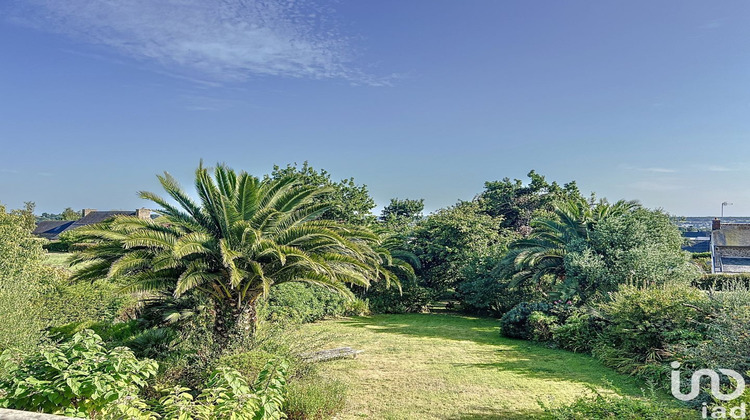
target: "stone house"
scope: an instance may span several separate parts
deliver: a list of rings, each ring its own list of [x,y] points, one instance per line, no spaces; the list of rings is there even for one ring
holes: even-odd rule
[[[710,244],[712,267],[712,273],[741,273],[750,272],[750,223],[744,223],[722,224],[718,218],[713,221]]]

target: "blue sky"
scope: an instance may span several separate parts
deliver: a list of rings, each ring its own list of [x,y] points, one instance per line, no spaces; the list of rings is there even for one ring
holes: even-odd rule
[[[531,168],[560,183],[575,179],[582,190],[613,199],[628,198],[681,215],[715,215],[724,201],[735,202],[725,214],[750,216],[750,1],[410,1],[344,2],[204,0],[107,2],[34,0],[0,2],[0,203],[17,208],[26,200],[36,201],[39,211],[59,212],[64,208],[130,209],[148,204],[136,198],[136,190],[159,190],[154,174],[167,170],[190,187],[192,172],[202,157],[208,163],[223,162],[259,175],[270,172],[272,165],[308,161],[316,168],[325,168],[337,178],[352,177],[367,185],[380,206],[392,197],[424,198],[429,211],[471,198],[482,190],[484,180],[524,177]]]

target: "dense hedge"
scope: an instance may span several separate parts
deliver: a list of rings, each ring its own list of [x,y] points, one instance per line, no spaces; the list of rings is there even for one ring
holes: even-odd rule
[[[366,303],[356,299],[349,299],[334,291],[322,287],[301,283],[283,283],[271,288],[268,299],[259,309],[262,317],[274,321],[289,321],[302,323],[311,322],[326,318],[354,315],[365,315],[368,311]]]
[[[738,273],[734,274],[707,274],[693,281],[693,286],[703,290],[715,290],[734,289],[739,285],[750,288],[750,273]]]

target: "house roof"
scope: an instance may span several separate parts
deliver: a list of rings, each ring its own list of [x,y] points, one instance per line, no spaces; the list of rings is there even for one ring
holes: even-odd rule
[[[135,216],[137,212],[133,211],[93,211],[88,214],[80,219],[76,220],[74,224],[69,227],[69,229],[73,229],[84,226],[103,222],[114,217],[119,215],[130,216]]]
[[[61,233],[70,227],[75,221],[40,221],[37,225],[33,232],[34,235],[47,239],[52,240],[58,239],[60,233]]]
[[[37,236],[45,238],[49,240],[58,240],[60,234],[66,231],[93,224],[100,223],[119,215],[132,216],[136,216],[136,211],[131,211],[123,210],[121,211],[92,211],[82,218],[75,221],[46,221],[38,222],[37,226],[33,232]]]
[[[714,246],[737,247],[750,247],[750,224],[722,224],[720,229],[712,231],[712,239]]]

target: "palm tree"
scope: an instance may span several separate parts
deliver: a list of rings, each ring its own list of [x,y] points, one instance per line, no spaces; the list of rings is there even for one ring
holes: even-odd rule
[[[199,199],[198,204],[187,195],[173,177],[166,173],[158,178],[164,190],[178,205],[150,192],[140,192],[140,197],[161,206],[159,220],[149,220],[120,216],[108,222],[77,231],[80,239],[93,244],[76,255],[72,263],[83,265],[74,275],[76,280],[124,279],[130,292],[169,291],[175,298],[194,292],[209,296],[215,304],[217,314],[214,330],[220,340],[227,341],[233,336],[251,333],[255,323],[255,306],[258,299],[265,296],[273,285],[291,281],[307,282],[336,290],[351,297],[347,283],[368,287],[372,281],[383,280],[389,282],[396,277],[380,264],[387,255],[379,246],[379,237],[365,228],[348,226],[332,221],[318,220],[329,206],[315,202],[315,198],[328,192],[324,187],[305,185],[295,176],[261,180],[244,172],[236,173],[222,164],[215,168],[213,178],[201,162],[195,174],[195,184]]]
[[[555,203],[553,216],[536,218],[531,221],[532,232],[528,237],[512,242],[509,246],[509,250],[499,266],[501,275],[512,276],[512,286],[531,280],[539,286],[545,276],[551,277],[553,284],[563,283],[566,275],[564,261],[568,246],[576,241],[588,241],[591,233],[597,224],[606,219],[624,214],[640,207],[637,202],[621,200],[611,205],[604,199],[594,204],[580,198]]]

